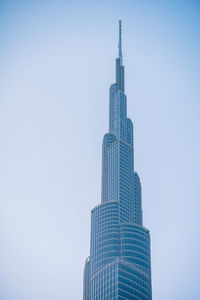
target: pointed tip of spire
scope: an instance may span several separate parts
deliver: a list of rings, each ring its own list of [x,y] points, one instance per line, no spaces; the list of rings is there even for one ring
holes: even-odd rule
[[[118,48],[119,48],[118,57],[120,58],[120,62],[122,65],[122,37],[121,39],[122,31],[122,22],[123,21],[119,20],[119,41]]]

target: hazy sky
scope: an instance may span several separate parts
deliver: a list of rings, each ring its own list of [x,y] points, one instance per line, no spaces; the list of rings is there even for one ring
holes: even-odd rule
[[[108,130],[108,88],[115,79],[115,58],[117,54],[118,18],[123,20],[123,48],[128,106],[128,116],[132,118],[134,125],[135,153],[135,165],[142,181],[144,222],[151,234],[153,300],[200,300],[200,197],[199,171],[200,167],[200,90],[199,86],[200,68],[200,1],[191,0],[185,1],[118,0],[112,1],[43,1],[18,1],[0,0],[0,137],[1,141],[0,154],[0,300],[81,300],[84,262],[89,253],[90,223],[90,210],[100,202],[101,176],[101,148],[103,135]]]

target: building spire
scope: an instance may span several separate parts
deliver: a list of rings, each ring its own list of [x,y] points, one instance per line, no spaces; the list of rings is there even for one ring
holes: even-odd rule
[[[121,39],[122,28],[121,24],[122,22],[123,21],[119,20],[119,36],[118,53],[118,57],[116,59],[116,79],[117,89],[122,91],[123,93],[124,91],[124,69],[122,55],[122,37]]]
[[[119,20],[119,42],[118,47],[119,49],[118,56],[120,60],[120,65],[122,65],[122,42],[121,38],[122,30],[122,24],[121,26],[122,22],[123,21]]]

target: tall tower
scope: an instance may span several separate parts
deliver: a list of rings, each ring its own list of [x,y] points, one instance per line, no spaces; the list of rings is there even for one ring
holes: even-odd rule
[[[121,299],[144,300],[152,300],[151,285],[150,237],[149,231],[143,225],[141,195],[141,186],[139,176],[134,170],[134,158],[133,125],[131,119],[127,118],[127,99],[125,94],[124,79],[124,69],[122,55],[122,34],[121,21],[119,21],[119,35],[118,56],[116,59],[116,82],[111,85],[109,95],[109,132],[105,134],[103,141],[102,152],[102,196],[101,203],[94,208],[91,213],[91,236],[90,255],[86,261],[84,271],[84,283],[83,300],[117,300]]]

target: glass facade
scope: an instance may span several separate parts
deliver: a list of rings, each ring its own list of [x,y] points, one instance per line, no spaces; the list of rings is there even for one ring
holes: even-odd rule
[[[127,118],[127,100],[124,90],[124,67],[122,61],[121,38],[121,20],[119,23],[119,53],[116,62],[116,83],[112,84],[110,88],[109,99],[109,132],[105,134],[103,141],[102,152],[102,202],[91,211],[91,234],[90,255],[85,262],[83,297],[84,300],[117,300],[121,299],[152,300],[151,285],[150,233],[143,225],[142,210],[141,187],[139,176],[134,170],[134,158],[133,125],[131,119]]]

